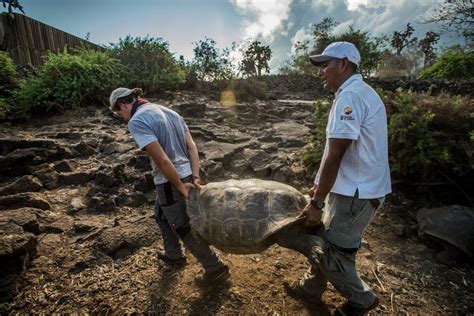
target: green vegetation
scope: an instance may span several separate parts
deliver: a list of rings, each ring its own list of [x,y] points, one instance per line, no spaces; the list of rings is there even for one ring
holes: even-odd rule
[[[6,52],[0,51],[0,119],[4,119],[10,106],[12,93],[18,86],[18,82],[17,75],[14,63],[10,56]]]
[[[194,58],[186,62],[182,56],[178,59],[170,52],[168,43],[160,38],[126,36],[116,44],[111,44],[107,50],[100,52],[85,50],[48,55],[45,65],[36,74],[32,74],[20,82],[13,63],[5,53],[0,52],[0,120],[10,113],[13,118],[48,111],[58,111],[90,104],[107,104],[106,99],[111,90],[117,86],[140,87],[149,95],[166,90],[177,90],[185,88],[210,88],[213,94],[229,93],[238,101],[249,101],[266,98],[266,86],[257,79],[262,73],[270,71],[269,63],[272,56],[271,47],[257,40],[231,44],[230,48],[219,49],[216,42],[208,37],[194,44]],[[350,26],[342,33],[335,33],[338,23],[331,18],[326,18],[311,26],[312,39],[295,44],[293,58],[279,71],[289,74],[306,74],[315,75],[317,68],[311,65],[308,58],[310,54],[320,53],[332,41],[351,41],[358,47],[362,60],[358,70],[365,76],[393,77],[421,75],[420,79],[474,79],[474,53],[471,46],[463,49],[450,48],[438,59],[434,46],[439,39],[439,34],[430,31],[420,40],[414,37],[414,28],[408,23],[405,30],[394,31],[392,36],[373,37],[370,33]],[[421,121],[416,123],[422,131],[431,124],[430,112],[418,111],[416,107],[403,106],[405,98],[398,99],[400,110],[410,117],[418,116]],[[463,18],[459,25],[470,24],[471,11],[466,11],[464,6],[452,5],[439,10],[436,22],[445,21],[453,16],[451,9],[459,9]],[[417,144],[429,152],[431,139],[426,138],[426,144]],[[211,88],[206,81],[216,81]],[[9,1],[13,6],[18,5],[18,1]],[[320,103],[318,112],[324,113]],[[307,161],[313,161],[317,157],[309,157]],[[420,155],[419,163],[424,163]],[[421,64],[425,68],[420,72]]]
[[[8,5],[8,14],[10,14],[14,11],[12,10],[18,10],[25,14],[23,7],[19,2],[18,0],[2,0],[3,7],[7,7],[7,3]]]
[[[107,97],[111,90],[120,84],[124,74],[123,67],[114,59],[110,58],[107,54],[91,50],[79,50],[75,55],[66,52],[58,54],[49,54],[45,63],[37,76],[30,76],[21,85],[21,89],[15,92],[15,106],[11,110],[15,116],[26,117],[33,113],[40,113],[46,111],[57,111],[94,104],[107,104]]]
[[[446,1],[436,6],[426,15],[422,22],[425,23],[437,23],[441,28],[443,32],[454,32],[456,35],[464,37],[468,42],[474,40],[474,11],[472,1]]]
[[[422,79],[474,79],[474,51],[469,52],[465,52],[457,50],[449,50],[444,54],[431,66],[421,72],[420,77]]]
[[[250,78],[244,80],[240,79],[231,81],[228,87],[229,90],[234,91],[236,98],[236,100],[240,102],[245,101],[253,101],[257,99],[262,100],[266,98],[266,84],[260,81],[255,78]]]
[[[186,72],[183,66],[176,61],[169,49],[169,44],[160,38],[154,38],[146,37],[144,38],[127,36],[125,39],[119,41],[119,43],[112,45],[110,53],[114,58],[118,59],[125,68],[124,85],[131,87],[140,87],[146,92],[154,92],[179,89],[185,83],[186,77]]]
[[[259,41],[252,41],[248,47],[243,50],[243,59],[240,66],[240,69],[244,75],[249,76],[261,76],[263,69],[268,73],[270,70],[268,63],[271,58],[272,52],[269,46],[265,46]]]
[[[392,174],[395,179],[403,179],[415,183],[422,181],[436,181],[471,175],[474,171],[473,142],[472,137],[474,129],[473,119],[474,115],[474,105],[472,99],[446,95],[432,96],[428,94],[420,94],[403,91],[392,92],[379,91],[387,108],[388,120],[389,155]],[[325,142],[325,129],[330,105],[319,100],[315,105],[315,121],[316,129],[308,147],[302,157],[303,162],[308,166],[315,167],[319,166]]]
[[[259,41],[250,41],[238,44],[234,42],[231,47],[222,49],[217,48],[217,43],[213,40],[206,37],[205,39],[194,43],[194,57],[190,64],[190,73],[194,73],[197,79],[202,81],[225,80],[231,80],[239,78],[261,76],[264,71],[268,73],[270,71],[269,64],[272,54],[270,47],[263,44]],[[232,56],[239,53],[242,57],[239,62]]]
[[[201,40],[194,44],[193,53],[194,51],[194,57],[190,65],[191,73],[194,73],[197,79],[209,81],[216,80],[224,80],[233,78],[235,75],[233,71],[229,57],[230,51],[229,49],[220,50],[217,46],[217,43],[213,40],[206,37],[205,40]]]
[[[345,32],[335,34],[335,30],[340,24],[333,19],[326,17],[318,23],[312,24],[311,29],[312,39],[294,43],[293,55],[279,71],[283,74],[314,74],[317,69],[310,64],[309,56],[313,54],[319,54],[333,41],[348,41],[354,43],[361,55],[361,63],[358,70],[364,77],[375,76],[380,78],[415,77],[422,71],[424,78],[442,79],[459,78],[472,78],[472,58],[468,58],[472,51],[472,44],[466,48],[467,56],[462,59],[455,59],[452,52],[445,53],[450,59],[427,73],[426,69],[436,63],[437,53],[435,46],[440,38],[439,34],[429,30],[422,39],[414,37],[415,28],[408,23],[404,30],[394,31],[390,37],[386,35],[374,37],[369,32],[355,29],[351,24]],[[465,20],[461,24],[472,24],[472,8],[471,11],[465,11]],[[456,77],[456,71],[462,70],[460,76]],[[461,63],[455,66],[457,62]],[[467,17],[471,14],[470,19]]]
[[[316,68],[309,63],[309,55],[316,54],[320,54],[331,42],[338,41],[348,41],[354,43],[361,55],[361,63],[359,66],[359,70],[364,76],[368,76],[372,74],[377,70],[381,63],[382,59],[387,52],[383,49],[385,37],[372,37],[369,33],[356,29],[351,25],[348,30],[340,34],[333,34],[335,27],[339,24],[332,18],[325,18],[320,22],[312,25],[312,43],[308,40],[295,43],[295,53],[290,61],[285,67],[281,69],[281,73],[302,73],[306,74],[314,72],[310,68]]]
[[[329,112],[331,105],[328,101],[317,100],[314,104],[314,113],[313,117],[315,125],[315,129],[302,156],[302,160],[304,164],[308,167],[312,169],[318,168],[320,164],[324,151],[326,139],[326,128]]]

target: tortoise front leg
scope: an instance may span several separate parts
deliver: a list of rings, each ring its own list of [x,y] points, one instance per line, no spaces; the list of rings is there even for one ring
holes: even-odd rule
[[[311,264],[318,265],[321,259],[323,254],[324,244],[324,240],[319,236],[307,233],[307,229],[297,226],[290,226],[282,229],[275,234],[275,242],[280,246],[299,252],[307,257]]]

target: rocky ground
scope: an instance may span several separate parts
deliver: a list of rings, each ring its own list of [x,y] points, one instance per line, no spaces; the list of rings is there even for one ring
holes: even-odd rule
[[[134,312],[155,314],[329,314],[344,300],[331,286],[324,297],[325,306],[312,306],[289,297],[284,290],[282,281],[298,279],[307,268],[306,259],[300,254],[275,246],[260,254],[248,255],[220,254],[231,268],[230,282],[207,290],[198,289],[192,281],[201,269],[189,253],[188,265],[181,269],[170,268],[157,260],[156,253],[162,246],[160,234],[152,216],[154,197],[147,156],[137,149],[124,124],[107,111],[90,108],[77,113],[36,121],[19,126],[0,125],[0,222],[1,294],[0,313],[130,313]],[[313,170],[307,170],[300,165],[298,157],[312,128],[312,105],[303,101],[262,101],[238,104],[222,104],[199,95],[177,94],[170,100],[159,101],[184,115],[197,144],[202,158],[202,179],[204,183],[233,178],[251,178],[271,179],[289,184],[303,191],[311,184]],[[384,208],[380,211],[367,231],[358,259],[361,274],[382,301],[376,313],[393,314],[474,314],[474,275],[469,265],[461,263],[449,267],[434,260],[436,251],[418,240],[415,215],[410,203],[394,193]]]

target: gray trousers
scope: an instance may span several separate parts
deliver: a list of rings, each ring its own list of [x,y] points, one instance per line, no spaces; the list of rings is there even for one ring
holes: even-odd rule
[[[160,228],[163,240],[165,253],[169,258],[176,259],[183,257],[184,255],[180,240],[184,245],[203,267],[206,272],[212,272],[222,267],[224,264],[217,255],[210,247],[209,243],[202,238],[199,234],[191,229],[189,218],[186,212],[187,204],[183,196],[176,187],[169,182],[156,186],[157,195],[155,207],[155,218]],[[192,178],[188,177],[181,180],[184,182],[191,182]]]
[[[356,270],[356,254],[361,244],[362,235],[365,229],[373,219],[377,210],[383,205],[384,198],[370,200],[366,199],[359,199],[357,192],[355,197],[351,197],[330,193],[327,199],[327,206],[323,213],[322,221],[326,226],[324,255],[320,263],[311,267],[306,273],[300,283],[304,290],[311,295],[320,299],[326,289],[328,281],[350,302],[361,307],[367,307],[374,303],[375,295],[372,290],[359,276]]]

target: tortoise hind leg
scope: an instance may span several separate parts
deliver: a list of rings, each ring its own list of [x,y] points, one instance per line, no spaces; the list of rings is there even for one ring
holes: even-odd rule
[[[284,228],[279,231],[274,235],[275,241],[279,246],[286,248],[291,249],[305,255],[312,264],[319,264],[323,254],[324,244],[324,240],[319,236],[307,233],[307,230],[298,226],[290,226]]]

